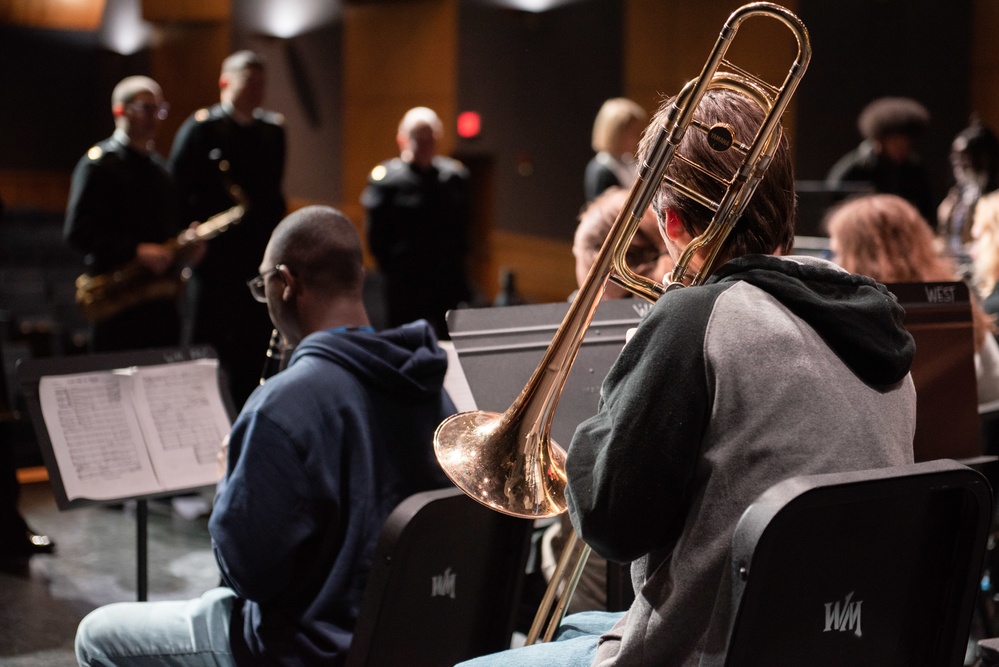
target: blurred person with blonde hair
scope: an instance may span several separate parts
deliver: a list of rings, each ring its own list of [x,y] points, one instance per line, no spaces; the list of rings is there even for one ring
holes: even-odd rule
[[[975,209],[971,233],[972,239],[971,254],[975,287],[982,300],[983,309],[994,317],[999,313],[999,248],[999,191],[979,198]]]
[[[630,187],[637,176],[637,165],[634,157],[647,120],[647,112],[634,101],[622,97],[609,99],[603,103],[594,121],[591,144],[595,154],[586,167],[584,178],[584,190],[586,202],[591,201],[611,186]]]
[[[954,183],[937,209],[938,222],[937,233],[947,245],[947,250],[966,266],[969,262],[975,208],[980,198],[999,188],[999,138],[977,118],[973,117],[969,126],[956,135],[951,145],[950,160]]]
[[[831,211],[826,221],[834,260],[845,270],[870,277],[882,283],[960,281],[953,259],[946,255],[941,243],[920,213],[911,203],[896,195],[878,194],[848,200]],[[985,312],[977,298],[971,298],[971,305],[979,405],[999,399],[999,347],[994,336],[996,328],[992,317]]]

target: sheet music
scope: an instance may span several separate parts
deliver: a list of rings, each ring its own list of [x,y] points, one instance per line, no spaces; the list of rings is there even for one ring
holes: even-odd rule
[[[444,386],[459,412],[476,410],[475,400],[462,367],[453,343],[448,340],[441,340],[438,345],[448,354],[448,367],[445,375]]]
[[[129,369],[132,376],[133,402],[153,466],[161,486],[167,489],[175,489],[212,485],[218,480],[216,459],[222,440],[229,430],[230,424],[218,388],[218,362],[214,359],[197,360]]]
[[[123,389],[121,378],[112,373],[102,372],[42,377],[39,384],[39,394],[43,414],[68,499],[87,498],[102,500],[153,493],[159,486],[146,450],[144,439],[127,391]]]
[[[202,359],[147,367],[56,376],[43,376],[39,382],[39,399],[67,499],[85,498],[100,500],[130,498],[215,483],[215,454],[230,424],[217,387],[217,359]]]

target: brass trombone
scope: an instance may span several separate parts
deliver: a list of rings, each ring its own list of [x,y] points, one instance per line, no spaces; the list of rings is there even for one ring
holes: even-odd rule
[[[551,517],[566,511],[565,451],[549,436],[554,413],[569,372],[609,279],[648,301],[656,301],[666,290],[702,283],[711,273],[722,245],[747,205],[782,140],[780,119],[811,58],[809,32],[795,14],[773,3],[756,2],[738,8],[727,20],[701,73],[680,91],[655,139],[628,198],[551,343],[524,389],[505,412],[469,411],[452,416],[439,425],[433,438],[437,457],[446,474],[470,497],[500,512],[523,518]],[[626,263],[625,255],[643,215],[661,182],[715,212],[705,231],[689,243],[680,256],[666,286],[637,274]],[[782,84],[777,88],[723,59],[741,23],[752,17],[770,17],[784,24],[797,39],[798,53]],[[574,534],[570,537],[526,642],[531,645],[541,636],[541,626],[548,623],[542,639],[548,642],[557,627],[590,549]],[[709,126],[694,117],[700,102],[708,88],[728,89],[746,96],[762,108],[766,116],[751,143],[745,144],[724,124]],[[736,173],[723,177],[691,162],[677,150],[688,128],[704,132],[709,145],[717,151],[735,150],[744,156]],[[716,179],[726,190],[717,202],[667,175],[667,168],[674,159],[683,160]],[[687,276],[690,260],[702,249],[703,265],[694,275]],[[562,599],[553,611],[550,605],[558,595]]]

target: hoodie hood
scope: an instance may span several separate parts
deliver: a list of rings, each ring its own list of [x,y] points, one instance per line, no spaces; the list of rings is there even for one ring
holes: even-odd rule
[[[813,328],[847,365],[866,383],[878,387],[893,385],[904,378],[909,371],[915,350],[914,340],[903,326],[904,310],[885,286],[867,277],[848,273],[828,261],[807,257],[778,257],[759,255],[750,255],[731,260],[713,274],[707,284],[744,281],[766,292]]]
[[[416,397],[440,392],[447,368],[447,354],[437,344],[437,339],[431,327],[424,319],[396,328],[378,332],[338,329],[330,329],[310,334],[296,347],[288,366],[309,357],[319,357],[333,362],[349,370],[365,383],[388,393],[406,397]]]

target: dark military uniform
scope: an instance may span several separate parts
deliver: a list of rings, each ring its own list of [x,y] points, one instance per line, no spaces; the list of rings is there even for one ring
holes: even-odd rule
[[[139,242],[162,243],[179,234],[184,226],[178,210],[176,194],[162,158],[155,152],[147,155],[128,147],[126,139],[117,133],[94,146],[78,163],[73,174],[63,236],[68,244],[85,253],[86,272],[91,276],[106,273],[134,259]],[[160,299],[140,304],[94,324],[92,328],[91,347],[93,351],[110,351],[179,345],[180,341],[181,323],[177,305],[172,299]]]
[[[466,264],[471,220],[471,202],[467,169],[458,161],[438,155],[426,171],[397,157],[373,168],[360,201],[367,211],[366,230],[369,248],[385,278],[388,325],[395,326],[421,318],[429,321],[442,339],[447,337],[445,313],[471,297]]]
[[[235,202],[230,186],[239,186],[247,208],[241,222],[209,242],[205,259],[193,270],[194,316],[193,342],[213,345],[229,380],[230,390],[237,410],[258,383],[272,327],[266,308],[252,299],[245,282],[256,275],[271,232],[285,215],[285,202],[282,190],[286,143],[280,114],[258,110],[252,122],[244,126],[230,116],[221,105],[197,111],[183,123],[175,139],[169,165],[181,197],[182,209],[187,219],[202,221],[233,206]]]

